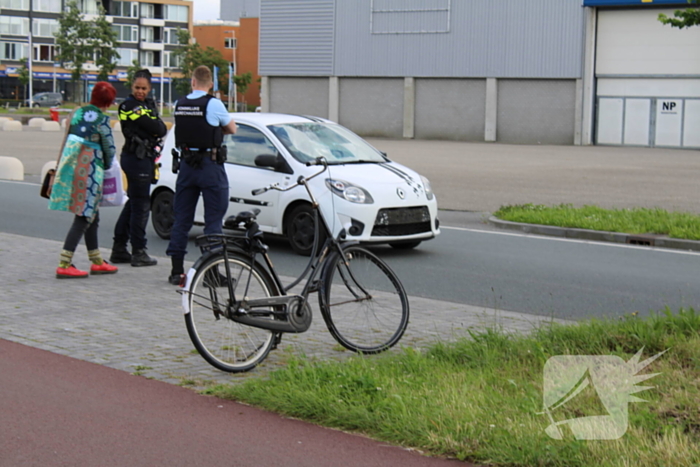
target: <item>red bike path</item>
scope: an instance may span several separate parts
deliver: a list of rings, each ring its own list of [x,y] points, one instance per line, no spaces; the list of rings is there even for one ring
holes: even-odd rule
[[[235,402],[197,394],[192,390],[0,339],[0,466],[213,466],[334,466],[425,466],[470,465],[458,461],[425,457],[417,453],[358,436],[284,417]]]

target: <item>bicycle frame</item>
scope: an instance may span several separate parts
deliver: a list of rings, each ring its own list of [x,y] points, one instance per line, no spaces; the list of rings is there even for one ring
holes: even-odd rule
[[[287,311],[293,309],[302,310],[307,306],[309,293],[318,292],[322,285],[316,277],[323,272],[327,259],[334,249],[342,257],[344,245],[352,245],[358,242],[340,242],[344,235],[344,228],[335,239],[323,215],[318,202],[311,191],[307,182],[326,171],[327,165],[324,160],[315,162],[324,166],[322,170],[307,178],[300,177],[295,184],[283,189],[273,185],[253,191],[254,195],[273,189],[284,191],[303,185],[310,197],[316,220],[316,231],[314,247],[310,259],[301,275],[290,284],[285,286],[276,271],[268,252],[268,248],[260,238],[261,233],[257,229],[257,224],[246,222],[247,229],[244,235],[222,234],[203,236],[206,243],[200,246],[204,252],[217,245],[223,245],[223,255],[227,278],[232,278],[229,260],[229,246],[249,257],[251,266],[256,263],[258,254],[262,255],[264,266],[281,295],[250,300],[236,298],[232,279],[227,284],[230,300],[225,307],[225,311],[217,310],[221,303],[215,298],[216,292],[210,289],[211,301],[216,304],[215,316],[222,315],[241,323],[261,327],[275,331],[297,333],[306,331],[310,322],[296,325],[283,321],[255,321],[258,317],[276,314],[268,308],[284,306]],[[289,291],[301,282],[309,275],[300,294],[288,295]],[[319,226],[326,231],[326,239],[322,247],[318,251]],[[252,272],[248,276],[242,296],[246,298]],[[254,312],[254,308],[266,308],[266,312]]]

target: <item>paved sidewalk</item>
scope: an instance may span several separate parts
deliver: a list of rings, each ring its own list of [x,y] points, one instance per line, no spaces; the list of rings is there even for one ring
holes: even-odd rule
[[[3,299],[0,303],[0,338],[175,384],[187,383],[199,388],[211,382],[235,383],[250,377],[258,377],[284,365],[290,354],[303,354],[315,359],[342,359],[354,354],[341,350],[326,329],[313,296],[314,320],[311,330],[301,335],[284,334],[281,346],[271,353],[263,364],[248,373],[233,375],[216,370],[194,352],[186,330],[179,293],[164,280],[169,275],[169,263],[164,259],[155,267],[136,268],[124,264],[115,276],[92,276],[87,279],[59,280],[54,277],[56,253],[61,249],[61,242],[0,233],[0,281],[3,285]],[[410,297],[411,315],[408,329],[399,345],[419,348],[437,340],[447,340],[467,335],[467,330],[498,326],[509,331],[523,332],[548,321],[546,317],[536,316]],[[75,264],[84,269],[89,263],[82,244],[76,253]],[[110,253],[103,248],[103,255]]]

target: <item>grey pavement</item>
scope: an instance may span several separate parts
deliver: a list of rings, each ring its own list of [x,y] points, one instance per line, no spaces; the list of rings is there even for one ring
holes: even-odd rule
[[[441,209],[458,211],[493,212],[503,205],[528,203],[543,204],[571,203],[575,205],[594,204],[608,208],[659,207],[672,211],[685,211],[700,214],[700,152],[693,150],[590,146],[566,146],[516,145],[446,141],[369,139],[370,143],[387,154],[391,159],[412,168],[430,179]],[[25,127],[23,132],[0,132],[0,156],[18,157],[25,166],[25,181],[38,183],[41,169],[46,162],[55,161],[62,135],[57,132],[47,133]],[[123,135],[117,131],[114,136],[119,148],[123,142]]]
[[[86,279],[60,280],[55,278],[56,258],[62,242],[0,233],[0,277],[3,299],[0,303],[0,338],[174,384],[186,384],[200,388],[212,383],[236,383],[251,377],[260,377],[277,368],[284,366],[290,356],[303,355],[311,359],[342,360],[353,353],[341,350],[326,329],[314,294],[311,301],[314,317],[311,329],[303,334],[284,334],[281,345],[267,357],[264,363],[248,373],[233,375],[216,370],[195,353],[186,330],[180,296],[166,280],[169,273],[169,262],[163,257],[157,266],[141,268],[122,265],[116,275],[92,276]],[[395,351],[403,346],[422,348],[434,342],[468,336],[468,330],[479,330],[495,326],[511,332],[526,332],[549,322],[549,318],[414,297],[410,297],[411,315],[408,329]],[[89,265],[85,248],[81,245],[75,255],[75,265],[85,268]],[[102,249],[104,257],[110,250]]]
[[[117,275],[67,281],[54,279],[55,259],[61,247],[60,242],[0,233],[0,277],[4,298],[0,306],[0,337],[32,346],[176,384],[188,382],[199,388],[208,382],[233,383],[283,366],[290,354],[304,354],[311,358],[344,359],[351,353],[341,351],[325,329],[317,308],[311,331],[298,335],[285,335],[281,346],[259,367],[247,374],[231,375],[216,371],[194,352],[186,331],[178,293],[164,281],[169,272],[168,259],[162,258],[158,266],[146,268],[122,267]],[[488,213],[504,204],[547,203],[597,204],[608,207],[658,206],[667,209],[700,213],[698,179],[700,156],[696,151],[655,149],[552,146],[524,146],[436,141],[369,140],[393,159],[429,176],[439,201],[443,225],[488,228]],[[433,341],[467,335],[467,330],[497,325],[509,331],[526,331],[547,322],[548,318],[411,297],[411,322],[400,345],[420,348]],[[38,183],[40,170],[47,161],[54,160],[62,135],[26,129],[20,133],[0,132],[0,154],[18,157],[25,166],[25,181]],[[89,264],[82,245],[76,255],[76,264],[85,268]],[[118,145],[123,140],[120,132],[115,132]]]

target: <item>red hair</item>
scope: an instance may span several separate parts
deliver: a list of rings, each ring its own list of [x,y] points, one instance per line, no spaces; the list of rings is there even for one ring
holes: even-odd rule
[[[90,103],[91,104],[101,108],[108,107],[113,103],[116,96],[116,90],[111,84],[107,82],[102,81],[96,83],[92,91]]]

